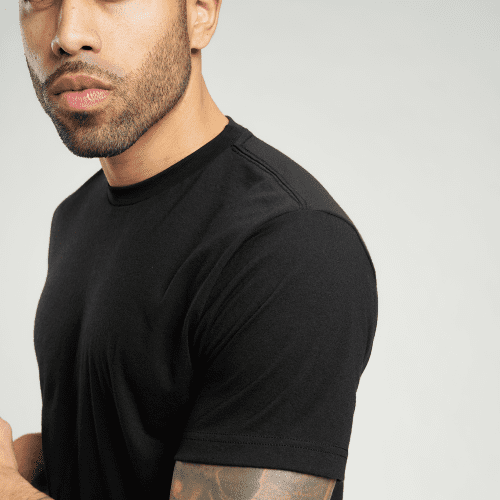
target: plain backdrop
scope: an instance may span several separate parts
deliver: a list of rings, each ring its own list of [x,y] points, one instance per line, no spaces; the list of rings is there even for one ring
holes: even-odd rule
[[[370,361],[360,381],[345,478],[344,500],[470,500],[498,500],[498,474],[500,470],[500,236],[500,1],[460,0],[379,1],[375,0],[223,0],[218,27],[208,47],[202,51],[204,81],[220,110],[313,173],[352,219],[367,245],[377,272],[379,303],[378,326]],[[11,424],[14,438],[41,430],[41,393],[33,340],[34,316],[46,276],[50,223],[55,208],[101,168],[99,160],[78,158],[67,150],[36,97],[24,58],[16,0],[3,0],[0,9],[0,174],[0,416]]]

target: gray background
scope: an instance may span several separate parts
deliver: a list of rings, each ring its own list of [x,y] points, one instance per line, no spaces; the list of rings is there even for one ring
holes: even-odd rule
[[[203,50],[203,73],[209,90],[220,110],[313,173],[353,220],[367,244],[378,274],[379,320],[371,359],[360,383],[346,472],[345,499],[422,500],[499,499],[496,473],[500,471],[500,327],[499,219],[500,211],[500,1],[442,0],[425,1],[223,0],[218,28],[209,46]],[[0,416],[12,425],[14,437],[40,431],[41,397],[33,339],[33,321],[46,274],[50,221],[56,206],[101,168],[98,159],[81,159],[69,153],[37,100],[25,62],[19,28],[17,0],[2,0],[0,27],[1,226],[0,291]]]

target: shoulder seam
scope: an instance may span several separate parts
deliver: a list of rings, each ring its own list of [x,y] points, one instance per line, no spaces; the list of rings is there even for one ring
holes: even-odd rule
[[[278,173],[274,171],[270,165],[265,162],[262,158],[258,157],[242,144],[243,145],[233,144],[232,149],[238,154],[249,161],[253,163],[273,177],[285,192],[289,194],[299,205],[299,210],[308,210],[326,213],[339,219],[342,220],[354,230],[360,240],[373,272],[374,276],[376,280],[376,272],[374,264],[362,237],[353,222],[342,217],[335,213],[320,209],[316,209],[309,207],[307,203],[296,191],[292,189]]]
[[[253,155],[246,147],[244,151],[242,146],[233,145],[233,150],[238,154],[249,161],[250,161],[256,165],[274,178],[284,191],[290,195],[297,203],[301,208],[308,208],[306,203],[304,199],[287,184],[282,177],[269,166],[263,159],[259,158]]]

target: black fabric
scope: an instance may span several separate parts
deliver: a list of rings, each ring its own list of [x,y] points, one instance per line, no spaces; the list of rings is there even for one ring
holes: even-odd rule
[[[52,218],[47,277],[36,312],[34,338],[42,395],[42,438],[48,494],[57,500],[120,500],[157,497],[159,490],[168,496],[175,461],[286,470],[338,480],[332,499],[341,499],[358,384],[369,359],[377,323],[378,301],[375,270],[366,246],[351,220],[309,172],[229,118],[229,123],[221,134],[191,155],[148,180],[126,187],[110,187],[101,169],[57,207]]]
[[[44,468],[43,464],[37,466],[34,471],[33,477],[30,484],[39,490],[48,495],[48,486],[45,468]]]

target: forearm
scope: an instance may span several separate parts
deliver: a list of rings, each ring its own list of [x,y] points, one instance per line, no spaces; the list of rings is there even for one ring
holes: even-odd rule
[[[15,440],[13,444],[18,467],[19,474],[31,484],[36,473],[44,466],[42,444],[42,437],[41,433],[33,433],[24,435]]]

